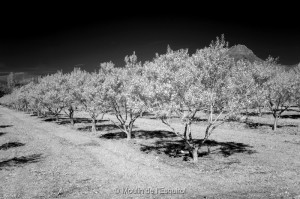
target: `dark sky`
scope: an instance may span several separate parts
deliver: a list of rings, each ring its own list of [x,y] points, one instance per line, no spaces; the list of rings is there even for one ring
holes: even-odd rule
[[[210,41],[224,33],[229,45],[244,44],[259,57],[265,59],[270,55],[278,57],[281,64],[292,65],[300,62],[300,32],[299,15],[292,9],[293,5],[283,7],[279,5],[274,9],[267,6],[261,8],[255,6],[248,8],[246,4],[241,8],[219,8],[198,6],[191,4],[185,7],[180,5],[174,8],[163,5],[161,10],[157,11],[156,6],[146,6],[139,8],[128,6],[115,8],[110,6],[94,7],[85,7],[80,9],[80,5],[75,9],[66,7],[56,10],[56,6],[42,9],[20,9],[7,12],[1,14],[0,35],[0,76],[12,71],[38,74],[55,72],[60,69],[68,73],[73,67],[78,66],[89,71],[94,71],[101,62],[111,61],[120,66],[124,65],[124,57],[135,51],[140,61],[151,60],[158,53],[165,53],[168,44],[175,50],[182,48],[188,48],[190,53],[194,53],[195,50],[209,45]]]

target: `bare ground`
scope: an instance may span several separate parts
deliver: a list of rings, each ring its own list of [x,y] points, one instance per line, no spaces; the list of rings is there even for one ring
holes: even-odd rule
[[[254,129],[238,129],[232,130],[226,126],[217,130],[208,143],[211,147],[211,154],[205,155],[206,148],[204,148],[198,164],[191,163],[188,158],[177,150],[180,146],[180,140],[170,134],[160,121],[142,118],[137,121],[133,140],[128,143],[123,139],[121,134],[107,121],[99,122],[97,133],[75,129],[84,129],[80,124],[76,124],[76,128],[72,128],[68,125],[59,125],[53,122],[46,122],[39,118],[33,117],[28,114],[13,111],[0,106],[0,198],[162,198],[293,198],[300,195],[300,134],[269,133],[262,133]],[[194,137],[202,138],[205,127],[201,123],[193,126]],[[178,123],[173,124],[179,130],[183,127]],[[163,193],[171,189],[174,193]],[[154,191],[149,195],[148,190]]]

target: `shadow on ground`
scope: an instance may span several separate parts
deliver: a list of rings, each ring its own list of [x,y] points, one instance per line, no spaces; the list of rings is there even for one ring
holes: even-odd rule
[[[179,158],[182,157],[186,160],[186,158],[190,156],[190,155],[183,140],[162,140],[155,142],[155,146],[150,146],[141,144],[141,146],[140,150],[146,153],[155,152],[158,154],[165,154],[171,157]],[[215,154],[219,154],[225,157],[228,157],[234,154],[239,153],[252,154],[257,152],[251,148],[253,148],[253,147],[249,145],[243,144],[245,143],[229,142],[219,142],[212,140],[207,140],[202,148],[205,146],[210,148],[210,153],[204,152],[198,154],[199,157],[208,156],[206,155]],[[202,143],[202,139],[199,139],[194,141],[198,144]]]
[[[43,121],[48,122],[55,122],[61,125],[70,124],[71,124],[71,122],[69,118],[65,118],[64,116],[64,118],[60,117],[58,122],[56,122],[56,118],[55,117],[51,117],[51,118],[44,119]],[[92,123],[92,120],[87,118],[74,118],[74,124],[77,123]],[[100,123],[102,123],[110,120],[98,120],[95,122]]]
[[[2,136],[6,134],[5,132],[0,132],[0,136]]]
[[[241,114],[241,115],[246,116],[250,116],[259,117],[260,115],[260,113],[258,112],[250,112],[246,113],[244,112],[242,113]],[[272,112],[268,112],[262,111],[261,114],[261,116],[266,115],[270,115],[271,113]]]
[[[145,139],[161,138],[160,139],[166,138],[170,138],[177,137],[173,132],[167,131],[163,131],[159,130],[155,131],[140,130],[136,130],[132,132],[132,138]],[[124,139],[127,137],[125,133],[123,132],[117,132],[115,133],[107,133],[99,137],[99,138],[110,139]]]
[[[198,122],[207,122],[208,121],[207,118],[203,118],[205,119],[199,117],[195,117],[193,120],[193,121]]]
[[[9,148],[13,148],[18,147],[26,145],[25,144],[18,142],[9,142],[7,143],[6,143],[0,146],[0,150],[8,150]]]
[[[273,126],[273,124],[262,123],[258,122],[248,121],[249,122],[245,122],[246,127],[252,129],[257,129],[257,128],[265,126],[268,127],[272,128]],[[298,125],[289,124],[285,125],[279,125],[278,123],[277,128],[290,127],[298,127]]]
[[[143,113],[143,116],[141,117],[146,118],[151,118],[155,117],[155,114],[148,112]]]
[[[296,115],[295,114],[291,115],[282,115],[281,118],[286,119],[299,119],[300,117],[300,115]]]
[[[16,167],[23,166],[30,163],[35,163],[40,161],[42,157],[42,154],[33,154],[33,155],[17,157],[0,162],[0,170],[4,169],[8,167]]]
[[[11,127],[14,125],[0,125],[0,128],[4,128]]]
[[[96,125],[96,130],[99,131],[113,131],[119,129],[119,127],[113,124],[104,124],[100,125]],[[81,127],[76,130],[85,131],[91,131],[92,127],[93,126],[88,125],[90,126]],[[108,120],[106,120],[102,120],[99,122],[104,122]]]

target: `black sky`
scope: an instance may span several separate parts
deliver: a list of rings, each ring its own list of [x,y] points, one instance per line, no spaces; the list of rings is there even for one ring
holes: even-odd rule
[[[24,9],[1,13],[0,36],[0,76],[10,72],[23,72],[39,74],[54,72],[61,69],[65,72],[69,72],[73,67],[78,66],[89,71],[94,71],[101,62],[111,61],[120,66],[124,65],[124,57],[135,51],[140,61],[151,60],[158,53],[165,53],[168,44],[175,50],[182,48],[188,48],[190,53],[209,45],[210,41],[224,33],[229,45],[244,44],[259,57],[265,59],[270,55],[278,57],[281,64],[290,65],[298,64],[300,60],[300,31],[297,12],[290,7],[283,7],[279,6],[275,9],[264,7],[257,7],[229,8],[200,7],[193,4],[186,6],[178,6],[174,9],[165,5],[158,11],[155,6],[137,8],[128,6],[116,8],[108,6],[96,7],[86,7],[75,10],[70,8],[52,9]]]

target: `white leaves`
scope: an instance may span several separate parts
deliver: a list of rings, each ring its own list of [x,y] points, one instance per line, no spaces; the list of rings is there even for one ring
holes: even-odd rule
[[[200,49],[190,56],[187,49],[182,49],[175,51],[168,47],[167,52],[161,55],[157,54],[154,59],[143,64],[139,62],[135,54],[125,57],[125,67],[117,69],[112,62],[101,63],[98,73],[90,73],[76,68],[69,74],[56,73],[42,78],[38,84],[31,83],[16,90],[11,94],[1,98],[1,103],[17,105],[28,105],[36,109],[46,107],[56,108],[76,106],[89,112],[94,115],[111,110],[121,114],[129,113],[137,115],[145,111],[152,111],[158,114],[170,116],[174,112],[178,113],[187,110],[207,110],[211,107],[216,110],[238,111],[242,108],[259,106],[267,104],[270,100],[276,105],[282,105],[296,101],[300,105],[300,77],[281,70],[274,59],[270,57],[264,63],[240,61],[236,63],[228,55],[228,45],[223,36],[215,40],[207,47]]]

